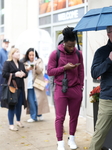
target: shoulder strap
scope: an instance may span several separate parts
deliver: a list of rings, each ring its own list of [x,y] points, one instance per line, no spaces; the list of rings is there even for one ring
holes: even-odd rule
[[[57,49],[57,51],[56,55],[57,53],[56,57],[57,63],[56,67],[58,67],[58,61],[60,57],[60,51],[61,50]],[[79,50],[76,50],[76,52],[78,56],[78,57],[80,61],[80,54]]]
[[[76,50],[76,52],[78,56],[78,57],[80,61],[80,54],[79,50]]]
[[[13,73],[10,73],[8,81],[8,86],[9,86],[11,82],[11,79],[12,81],[13,84],[16,89],[18,89],[17,85],[15,80],[13,80],[12,79],[12,74]]]
[[[12,77],[12,73],[10,73],[8,81],[7,85],[8,83],[8,87],[9,86],[11,82]]]
[[[56,55],[57,53],[56,58],[57,63],[56,67],[58,67],[58,61],[60,57],[60,51],[61,50],[57,49],[57,51]]]

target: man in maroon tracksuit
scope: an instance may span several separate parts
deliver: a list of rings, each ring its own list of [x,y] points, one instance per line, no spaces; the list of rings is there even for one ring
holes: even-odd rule
[[[58,150],[65,150],[64,146],[63,135],[63,122],[64,122],[67,109],[67,105],[68,107],[69,114],[70,118],[69,128],[69,134],[68,145],[69,145],[71,149],[76,149],[77,145],[75,144],[74,137],[76,130],[77,122],[81,103],[82,99],[82,92],[83,86],[84,74],[83,59],[81,51],[78,51],[79,55],[78,57],[77,50],[75,47],[76,40],[76,36],[74,32],[72,27],[66,27],[62,32],[64,36],[63,43],[58,46],[58,50],[60,51],[60,56],[58,62],[57,61],[57,50],[53,51],[50,56],[48,64],[48,75],[51,76],[55,76],[54,82],[55,82],[54,100],[56,113],[56,117],[55,124],[56,132],[58,143]]]

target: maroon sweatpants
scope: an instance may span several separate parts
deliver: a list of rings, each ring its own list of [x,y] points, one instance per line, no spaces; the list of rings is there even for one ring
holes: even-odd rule
[[[74,135],[76,130],[77,123],[80,107],[82,99],[82,92],[81,87],[82,86],[78,85],[74,87],[68,88],[67,92],[66,93],[62,93],[62,88],[63,87],[56,85],[54,93],[54,98],[55,108],[56,114],[55,125],[57,140],[59,141],[63,140],[63,123],[65,119],[67,108],[68,105],[68,110],[70,118],[69,127],[69,135]]]

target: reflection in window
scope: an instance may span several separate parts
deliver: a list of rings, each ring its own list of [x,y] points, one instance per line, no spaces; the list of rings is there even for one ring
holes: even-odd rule
[[[1,17],[1,25],[5,24],[4,23],[4,14],[2,14]]]
[[[51,0],[39,0],[39,14],[43,14],[46,13],[51,12]]]
[[[0,0],[0,34],[4,32],[4,0]]]
[[[77,5],[84,3],[84,0],[68,0],[68,3],[69,7]]]
[[[3,33],[4,31],[4,27],[1,27],[0,29],[0,33]]]
[[[80,46],[82,46],[82,32],[78,32],[78,41]]]
[[[54,0],[53,3],[53,9],[54,11],[57,10],[61,9],[66,8],[66,0]]]
[[[4,0],[1,0],[1,9],[4,9]]]

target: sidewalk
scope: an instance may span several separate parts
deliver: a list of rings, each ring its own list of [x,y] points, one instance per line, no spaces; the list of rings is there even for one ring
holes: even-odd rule
[[[55,116],[54,111],[54,107],[52,106],[50,106],[50,113],[46,114],[43,115],[44,119],[44,121],[42,121],[31,123],[26,123],[27,119],[29,119],[29,115],[26,115],[25,109],[24,111],[23,109],[22,116],[22,121],[25,127],[26,128],[20,128],[19,131],[14,132],[9,130],[8,127],[7,113],[7,109],[3,108],[0,107],[0,150],[57,150],[56,137],[55,138],[54,120]],[[76,142],[78,146],[78,149],[76,150],[81,150],[88,149],[90,143],[91,137],[90,135],[86,133],[85,127],[86,123],[86,119],[82,117],[79,117],[79,118],[76,135]],[[64,125],[65,130],[64,137],[65,144],[66,150],[70,150],[70,149],[67,144],[68,132],[68,124],[69,118],[67,114],[67,116]]]

